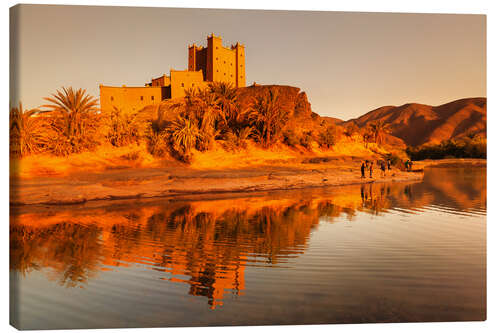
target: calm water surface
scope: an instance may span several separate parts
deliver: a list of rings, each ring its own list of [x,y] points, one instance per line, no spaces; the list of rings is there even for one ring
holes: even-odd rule
[[[12,322],[24,329],[274,324],[481,320],[486,319],[486,168],[426,168],[424,181],[419,183],[394,183],[248,195],[229,195],[171,200],[98,202],[62,207],[26,207],[13,209],[10,229]]]

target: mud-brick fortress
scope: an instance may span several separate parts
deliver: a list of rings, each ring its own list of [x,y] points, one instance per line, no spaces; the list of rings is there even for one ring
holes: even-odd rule
[[[103,111],[113,110],[113,107],[128,112],[138,111],[148,105],[157,104],[166,99],[176,98],[185,96],[185,91],[192,88],[206,88],[209,82],[228,82],[237,88],[245,86],[246,79],[245,74],[245,50],[244,45],[237,43],[229,48],[223,46],[221,37],[210,35],[207,39],[207,47],[192,45],[188,46],[188,70],[170,70],[170,76],[164,74],[158,78],[154,78],[143,87],[130,87],[126,86],[118,87],[100,85],[100,104]]]

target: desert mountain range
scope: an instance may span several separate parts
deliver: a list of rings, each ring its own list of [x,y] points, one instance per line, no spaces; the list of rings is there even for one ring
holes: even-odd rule
[[[390,125],[392,136],[401,139],[406,144],[412,146],[416,146],[424,144],[437,144],[445,140],[456,139],[469,135],[477,135],[486,137],[486,98],[479,97],[461,99],[438,106],[433,106],[414,103],[405,104],[401,106],[384,106],[371,111],[357,118],[346,121],[341,125],[346,125],[354,121],[361,129],[371,122],[380,120]]]

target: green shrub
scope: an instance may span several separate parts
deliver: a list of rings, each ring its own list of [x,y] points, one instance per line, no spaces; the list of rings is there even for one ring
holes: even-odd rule
[[[304,132],[300,138],[300,145],[301,145],[307,149],[312,149],[312,144],[314,141],[314,137],[311,131],[307,132]]]
[[[487,147],[486,144],[486,139],[478,136],[473,138],[467,137],[461,138],[457,140],[448,140],[436,145],[425,145],[417,147],[407,147],[406,153],[414,160],[432,159],[455,158],[486,158]]]
[[[150,123],[150,126],[147,128],[145,136],[147,145],[147,149],[150,154],[156,157],[161,157],[165,156],[168,151],[167,143],[166,132],[158,129],[154,124],[155,123]]]
[[[247,146],[246,140],[250,137],[252,130],[249,126],[241,129],[235,133],[235,131],[229,131],[225,133],[222,145],[226,151],[235,151],[246,148]]]
[[[31,110],[23,110],[21,102],[18,107],[11,108],[10,113],[10,122],[9,127],[10,133],[10,154],[14,156],[24,156],[45,151],[48,147],[52,138],[55,136],[46,117],[38,115],[39,110],[35,109]]]
[[[320,147],[326,148],[330,148],[334,146],[336,142],[340,139],[340,134],[336,126],[329,126],[318,134],[318,143]]]
[[[114,146],[119,147],[134,143],[138,144],[144,132],[143,126],[137,117],[137,113],[127,113],[114,107],[114,110],[106,114],[102,115],[103,129],[105,140],[109,142]]]
[[[296,146],[300,144],[300,140],[299,137],[296,132],[291,129],[288,129],[283,132],[283,142],[287,145],[292,147]]]

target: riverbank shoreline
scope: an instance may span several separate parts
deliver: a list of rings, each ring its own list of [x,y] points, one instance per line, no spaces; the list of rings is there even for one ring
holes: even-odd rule
[[[194,170],[186,167],[145,169],[125,169],[91,174],[89,173],[76,174],[66,177],[51,177],[28,179],[11,179],[11,191],[10,202],[11,206],[34,205],[67,205],[84,203],[90,201],[180,197],[187,195],[205,195],[225,193],[252,193],[256,192],[313,188],[388,182],[419,181],[423,179],[425,167],[441,165],[486,165],[486,160],[471,160],[459,159],[435,161],[418,161],[414,163],[414,172],[407,172],[395,169],[387,171],[384,178],[380,169],[374,170],[373,177],[360,178],[359,161],[353,158],[350,162],[337,160],[320,163],[297,165],[268,165],[246,169]]]

